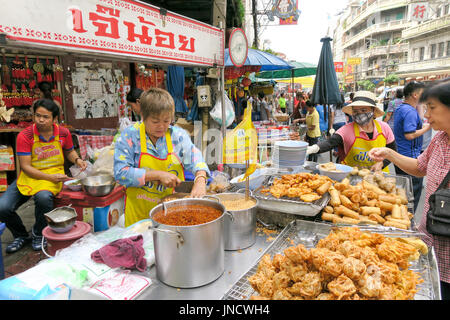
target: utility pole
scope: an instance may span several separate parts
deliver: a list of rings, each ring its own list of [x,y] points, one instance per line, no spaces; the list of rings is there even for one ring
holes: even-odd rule
[[[252,0],[252,12],[253,20],[254,34],[253,47],[258,48],[258,31],[257,12],[257,5],[256,0]]]

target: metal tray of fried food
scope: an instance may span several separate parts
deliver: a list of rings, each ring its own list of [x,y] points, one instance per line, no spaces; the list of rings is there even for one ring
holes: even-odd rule
[[[394,175],[383,173],[386,178],[392,177],[391,178],[396,178],[396,187],[399,188],[403,188],[405,191],[409,202],[413,202],[414,200],[413,188],[412,184],[412,180],[410,176]],[[348,177],[350,181],[351,184],[354,185],[361,181],[364,178],[358,175],[349,175]]]
[[[334,227],[329,224],[300,220],[295,220],[286,226],[273,242],[263,251],[259,258],[255,261],[253,266],[237,280],[234,284],[223,296],[222,300],[247,300],[253,295],[259,294],[252,288],[247,279],[257,272],[259,262],[264,255],[268,254],[272,257],[278,253],[283,254],[283,250],[294,245],[302,244],[308,249],[315,248],[319,240],[326,237]],[[423,282],[417,285],[417,291],[413,300],[441,300],[440,281],[434,247],[430,247],[426,255],[420,255],[419,259],[410,264],[409,269],[420,274]],[[374,228],[370,226],[357,226],[363,231],[367,231],[382,234],[387,237],[394,237],[398,238],[411,237],[418,237],[423,234],[416,232],[404,232],[399,229],[387,227],[378,228]]]
[[[261,190],[266,187],[272,185],[275,178],[280,178],[282,174],[275,175],[266,177],[262,185],[253,192],[253,196],[259,200],[258,208],[284,213],[311,217],[315,216],[323,210],[330,200],[330,194],[327,192],[319,199],[312,202],[305,202],[297,198],[282,197],[278,199],[269,193],[262,193]]]

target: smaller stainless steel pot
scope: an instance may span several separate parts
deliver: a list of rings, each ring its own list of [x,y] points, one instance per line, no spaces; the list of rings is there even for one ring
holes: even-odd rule
[[[226,215],[224,218],[224,222],[225,250],[237,250],[247,248],[253,245],[256,240],[256,216],[258,204],[258,200],[250,194],[249,198],[255,201],[255,205],[250,208],[242,210],[228,210],[226,211],[232,215]],[[204,196],[218,199],[223,205],[222,201],[236,201],[245,200],[246,195],[238,192],[246,189],[241,189],[236,193],[223,193],[211,196]]]

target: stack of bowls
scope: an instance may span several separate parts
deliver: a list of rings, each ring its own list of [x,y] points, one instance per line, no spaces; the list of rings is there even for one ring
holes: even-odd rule
[[[275,167],[284,168],[291,168],[300,170],[305,161],[306,157],[306,152],[308,144],[304,141],[290,140],[284,141],[277,141],[274,146],[272,154],[272,161]]]

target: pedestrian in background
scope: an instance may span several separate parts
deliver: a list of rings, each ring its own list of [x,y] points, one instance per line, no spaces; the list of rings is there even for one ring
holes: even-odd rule
[[[403,102],[403,96],[404,98],[403,92],[403,88],[398,88],[396,91],[395,98],[391,101],[390,102],[386,111],[386,113],[385,117],[383,121],[387,122],[393,131],[394,129],[394,117],[393,115],[398,106],[400,106]]]
[[[430,124],[423,125],[422,121],[417,110],[418,103],[425,86],[422,82],[411,81],[403,88],[404,98],[404,102],[394,111],[394,133],[398,151],[402,155],[408,157],[417,159],[421,152],[423,141],[423,134],[431,129]],[[411,176],[413,185],[414,199],[414,213],[416,210],[421,196],[423,181],[423,177]],[[395,165],[396,174],[410,176],[399,167]]]

